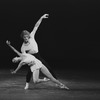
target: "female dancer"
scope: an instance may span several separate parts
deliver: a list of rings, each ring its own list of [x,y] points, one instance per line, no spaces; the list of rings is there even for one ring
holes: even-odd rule
[[[42,59],[39,53],[37,42],[35,40],[35,34],[37,30],[43,19],[48,18],[49,15],[47,14],[45,14],[41,17],[40,18],[35,25],[35,26],[32,31],[31,33],[26,30],[22,31],[21,36],[22,37],[24,41],[21,47],[21,51],[22,53],[25,52],[33,55],[38,59],[48,68],[50,72],[53,76],[54,77],[57,79],[56,75],[54,73],[48,65],[44,59]],[[30,80],[32,75],[32,73],[30,69],[29,69],[27,74],[26,77],[26,84],[25,89],[28,89]]]
[[[52,75],[49,71],[43,64],[42,62],[32,55],[25,52],[21,53],[17,51],[14,47],[11,46],[9,41],[5,42],[8,44],[8,47],[9,45],[11,49],[18,54],[19,57],[15,57],[13,60],[13,62],[17,62],[20,61],[19,65],[17,65],[19,66],[15,69],[16,70],[11,73],[14,74],[23,66],[21,65],[29,64],[30,66],[31,71],[33,75],[33,82],[36,83],[43,81],[44,80],[39,80],[38,76],[39,78],[39,71],[41,68],[42,73],[47,76],[50,80],[57,84],[60,88],[69,89],[68,87],[67,87],[52,76]]]

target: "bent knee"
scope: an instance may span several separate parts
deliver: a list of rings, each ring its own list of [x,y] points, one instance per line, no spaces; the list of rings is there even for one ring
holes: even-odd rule
[[[38,84],[38,79],[36,80],[36,79],[32,81],[36,84],[37,82]]]

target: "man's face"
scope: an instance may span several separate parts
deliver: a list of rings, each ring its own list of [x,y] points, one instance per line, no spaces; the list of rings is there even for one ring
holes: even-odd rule
[[[28,42],[29,38],[29,35],[24,35],[23,38],[25,42]]]

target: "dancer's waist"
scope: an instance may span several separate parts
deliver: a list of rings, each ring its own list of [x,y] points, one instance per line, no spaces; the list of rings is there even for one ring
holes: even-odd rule
[[[34,54],[38,53],[38,50],[31,50],[29,51],[28,52],[28,53],[33,54]]]

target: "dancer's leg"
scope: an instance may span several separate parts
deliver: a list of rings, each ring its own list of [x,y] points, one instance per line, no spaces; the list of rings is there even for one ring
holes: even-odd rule
[[[28,89],[29,88],[29,82],[30,82],[33,73],[31,72],[30,67],[28,66],[28,72],[26,76],[26,85],[25,86],[24,89]],[[38,82],[48,81],[49,79],[46,78],[44,77],[43,79],[40,79],[38,74],[40,73],[37,71],[34,74],[36,74],[36,75],[33,75],[35,77],[36,76],[36,78],[34,78],[36,82],[37,81]],[[38,78],[37,77],[38,77]]]
[[[36,83],[38,82],[39,74],[39,69],[35,70],[33,72],[33,82]]]
[[[33,55],[38,59],[47,67],[49,71],[56,80],[57,78],[57,77],[54,72],[53,70],[49,65],[41,56],[39,53],[37,53]]]
[[[26,84],[24,89],[28,89],[29,87],[29,83],[31,79],[32,75],[32,73],[28,65],[28,72],[26,76]]]
[[[31,79],[32,75],[32,73],[29,66],[28,65],[29,69],[28,67],[28,72],[26,76],[26,82],[29,83]]]
[[[52,81],[57,84],[61,87],[63,86],[63,88],[70,89],[67,87],[59,81],[52,76],[52,75],[47,68],[43,65],[41,69],[42,73],[46,75],[47,77],[51,79],[51,81]]]
[[[41,69],[36,69],[38,70],[33,71],[33,81],[34,83],[38,83],[47,81],[49,80],[45,78],[43,79],[39,79],[39,70]]]

